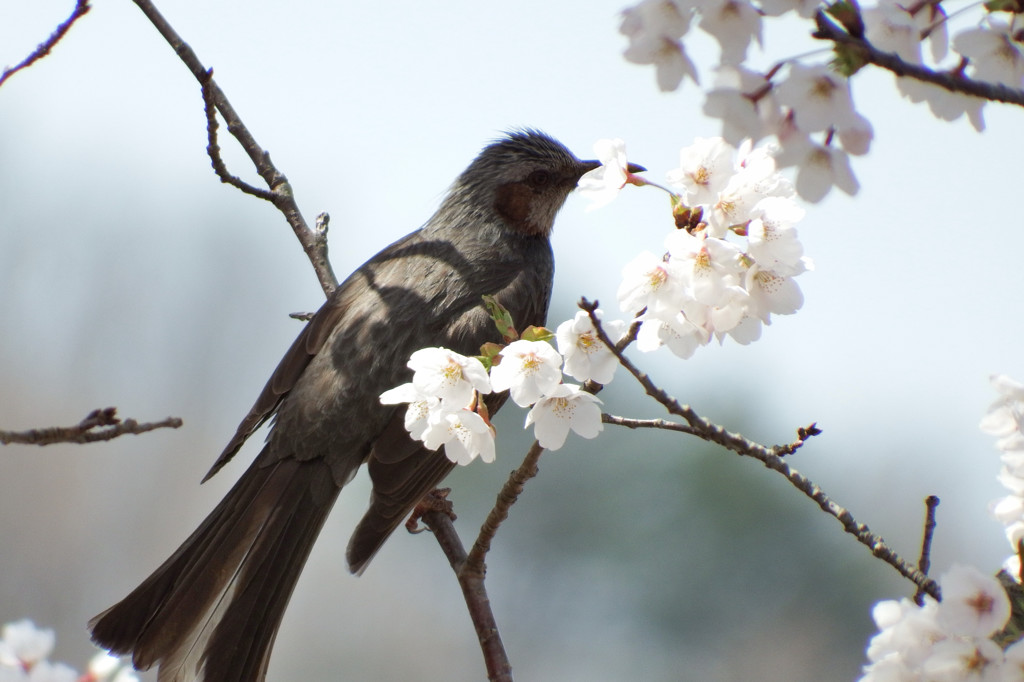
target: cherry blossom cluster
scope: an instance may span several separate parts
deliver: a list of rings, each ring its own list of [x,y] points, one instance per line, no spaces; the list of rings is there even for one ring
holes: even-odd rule
[[[602,384],[611,382],[617,363],[615,356],[599,339],[588,314],[581,311],[574,318],[559,325],[554,335],[559,350],[546,341],[519,339],[507,344],[492,360],[489,372],[480,358],[464,356],[446,348],[424,348],[413,353],[407,365],[413,372],[412,381],[384,392],[379,399],[384,404],[408,404],[404,426],[413,438],[421,441],[432,451],[444,445],[446,455],[454,462],[465,465],[477,458],[489,463],[495,459],[494,431],[489,421],[482,397],[493,392],[509,391],[512,402],[529,409],[524,427],[534,426],[534,436],[542,446],[557,451],[564,443],[570,430],[585,438],[595,438],[603,428],[599,399],[576,384],[563,382],[564,373],[582,382],[592,381]],[[625,328],[625,322],[602,323],[606,332],[621,335]]]
[[[874,6],[866,7],[861,12],[865,39],[880,50],[896,54],[905,62],[947,72],[957,76],[967,76],[980,82],[1020,89],[1024,83],[1024,43],[1021,36],[1018,15],[992,9],[997,3],[986,3],[989,10],[979,22],[958,32],[950,39],[947,13],[939,2],[919,2],[902,6],[893,2],[882,2]],[[896,77],[896,85],[901,94],[915,103],[926,102],[934,116],[950,122],[965,115],[977,131],[984,129],[983,108],[987,99],[952,92],[934,84],[907,77]]]
[[[872,614],[879,631],[870,641],[867,651],[869,661],[859,682],[889,682],[966,681],[1024,682],[1024,642],[1017,642],[1004,650],[991,638],[1005,627],[1012,610],[1006,592],[997,579],[968,566],[954,566],[939,579],[942,595],[941,603],[925,595],[921,606],[908,599],[883,601],[875,605]]]
[[[713,84],[707,91],[703,113],[722,121],[722,136],[734,146],[747,137],[756,141],[772,135],[781,149],[776,158],[781,167],[793,166],[798,169],[796,188],[802,198],[816,203],[834,186],[851,195],[859,189],[848,157],[868,152],[873,133],[869,120],[855,111],[847,74],[853,75],[863,64],[857,52],[837,45],[835,53],[819,52],[819,63],[807,63],[806,56],[785,60],[762,72],[746,65],[750,43],[762,44],[762,23],[769,18],[795,14],[807,20],[824,11],[819,3],[808,0],[646,0],[623,11],[620,31],[630,41],[623,55],[630,62],[654,65],[660,90],[676,90],[686,76],[699,83],[697,67],[686,51],[683,39],[694,25],[713,37],[722,49]],[[1024,40],[1015,13],[991,11],[977,24],[949,38],[946,14],[939,1],[930,0],[906,4],[885,0],[859,10],[855,3],[841,3],[843,31],[849,30],[883,52],[894,53],[906,63],[1019,89],[1024,81]],[[896,77],[899,91],[914,102],[926,102],[935,116],[951,121],[966,114],[976,129],[983,129],[982,108],[986,101],[908,77]],[[928,58],[923,57],[922,44],[927,46]],[[823,13],[820,20],[834,21]]]
[[[795,226],[805,211],[797,205],[792,184],[779,173],[774,157],[767,147],[753,149],[749,141],[738,150],[722,138],[700,139],[681,151],[681,166],[668,174],[668,182],[680,192],[671,192],[677,227],[665,239],[666,254],[643,252],[625,266],[617,296],[622,310],[642,321],[636,340],[639,351],[650,351],[664,345],[681,358],[689,358],[698,347],[728,335],[744,345],[760,337],[762,324],[770,324],[772,314],[792,314],[802,306],[803,296],[794,278],[812,267],[798,239]],[[624,183],[655,184],[625,172],[625,182],[614,169],[627,169],[623,141],[601,140],[594,147],[604,165],[580,179],[580,191],[602,203],[608,201],[610,187],[617,191]]]
[[[68,665],[61,663],[52,663],[47,660],[56,644],[54,630],[37,628],[29,619],[5,624],[0,633],[0,682],[138,682],[138,676],[118,658],[105,652],[99,652],[90,660],[86,673],[80,674]]]
[[[1009,574],[1015,577],[1020,575],[1020,561],[1017,552],[1018,543],[1024,540],[1024,427],[1024,385],[1002,375],[992,376],[992,382],[1000,396],[981,421],[980,428],[985,432],[998,437],[996,445],[1001,452],[1002,467],[997,479],[1008,489],[1009,494],[993,503],[991,509],[993,514],[1005,527],[1005,532],[1013,553],[1004,566]]]
[[[955,566],[940,579],[942,602],[926,597],[920,606],[908,600],[879,602],[874,608],[873,617],[879,630],[869,643],[867,655],[870,662],[865,668],[861,682],[912,682],[932,680],[990,680],[1002,682],[1024,682],[1024,640],[1012,644],[1004,650],[991,638],[1006,628],[1012,609],[1004,589],[996,577],[986,576],[974,568]],[[991,506],[994,516],[1003,523],[1014,554],[1004,565],[1004,576],[1019,580],[1021,566],[1017,553],[1018,543],[1024,539],[1024,385],[1001,374],[990,379],[1000,397],[989,409],[979,425],[983,431],[998,437],[997,446],[1002,453],[1002,468],[998,478],[1011,492]]]

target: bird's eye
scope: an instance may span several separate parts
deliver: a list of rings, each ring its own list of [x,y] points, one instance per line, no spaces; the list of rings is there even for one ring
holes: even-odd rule
[[[548,185],[551,181],[551,174],[549,171],[540,169],[531,172],[527,178],[527,183],[534,188],[540,188]]]

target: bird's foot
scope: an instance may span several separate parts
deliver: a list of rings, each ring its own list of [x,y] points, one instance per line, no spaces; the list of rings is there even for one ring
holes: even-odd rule
[[[411,533],[418,533],[428,529],[419,525],[419,521],[426,513],[433,512],[445,513],[453,522],[457,517],[454,511],[454,505],[447,498],[452,488],[438,488],[423,496],[414,508],[404,527]]]

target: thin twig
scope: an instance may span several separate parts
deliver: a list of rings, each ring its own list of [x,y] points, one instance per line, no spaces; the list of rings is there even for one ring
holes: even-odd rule
[[[149,0],[133,0],[140,9],[157,29],[204,89],[204,99],[212,100],[217,110],[225,120],[229,133],[236,138],[269,188],[269,193],[255,195],[270,201],[284,215],[313,266],[321,286],[327,296],[337,287],[337,279],[315,232],[309,228],[296,203],[292,188],[285,175],[278,170],[271,161],[269,153],[261,147],[241,120],[224,93],[192,49],[179,35]],[[216,170],[217,162],[212,159]],[[218,169],[218,175],[224,180]]]
[[[1024,107],[1024,91],[997,84],[973,80],[964,76],[958,72],[937,72],[923,66],[906,62],[895,54],[881,51],[865,39],[851,35],[825,15],[824,11],[819,10],[815,15],[816,30],[812,33],[813,37],[853,48],[864,61],[890,71],[896,75],[936,85],[948,91]]]
[[[539,471],[538,462],[545,449],[535,441],[519,466],[510,476],[499,493],[495,505],[489,513],[482,526],[480,532],[469,553],[464,570],[483,576],[485,572],[485,559],[497,530],[507,517],[510,509],[515,503],[522,492],[527,481],[536,476]]]
[[[833,501],[817,485],[788,465],[777,448],[768,448],[752,441],[739,434],[731,433],[700,416],[688,406],[681,404],[656,385],[625,356],[608,336],[594,312],[598,305],[583,299],[579,304],[590,316],[596,332],[603,343],[611,349],[623,367],[627,369],[645,389],[646,393],[663,405],[670,413],[683,418],[699,438],[716,443],[741,455],[753,457],[769,468],[781,474],[794,486],[815,502],[823,511],[837,519],[845,530],[870,549],[874,554],[935,598],[939,598],[939,589],[936,583],[907,562],[887,546],[881,538],[870,531],[867,526],[856,521],[850,512]]]
[[[602,422],[625,427],[631,429],[638,429],[649,428],[676,431],[692,435],[699,435],[692,427],[680,423],[662,419],[639,419],[629,418],[613,415],[606,413],[602,413]]]
[[[940,502],[939,498],[934,495],[930,495],[925,499],[926,509],[926,515],[923,532],[921,552],[918,563],[918,567],[922,574],[927,575],[930,569],[930,554],[936,522],[936,509]],[[914,596],[915,603],[919,606],[924,605],[924,591],[919,585]]]
[[[30,66],[37,61],[48,55],[56,44],[62,39],[76,21],[90,11],[89,0],[77,0],[76,5],[70,16],[56,28],[46,41],[37,46],[36,50],[34,51],[18,64],[13,67],[5,68],[0,75],[0,86],[15,73]]]
[[[213,70],[209,69],[201,82],[201,86],[207,123],[207,133],[208,139],[207,152],[216,173],[223,183],[230,184],[243,192],[274,203],[273,193],[250,185],[236,176],[230,174],[221,156],[217,136],[216,104],[211,85],[213,77]]]
[[[139,424],[135,419],[120,420],[116,415],[116,408],[109,407],[95,410],[76,426],[66,427],[51,427],[18,432],[0,430],[0,444],[26,444],[42,446],[59,443],[77,443],[81,444],[102,441],[108,441],[125,434],[140,434],[162,428],[179,428],[183,423],[180,418],[170,417],[159,422]]]
[[[690,426],[663,419],[640,419],[623,417],[602,412],[602,422],[632,429],[640,429],[649,428],[674,431],[702,437],[702,434]],[[804,445],[809,437],[822,433],[813,423],[810,427],[801,427],[797,429],[798,436],[797,440],[787,444],[773,446],[766,450],[780,457],[791,454]]]

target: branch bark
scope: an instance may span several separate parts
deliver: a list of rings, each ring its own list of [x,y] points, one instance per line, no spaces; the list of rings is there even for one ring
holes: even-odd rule
[[[934,84],[949,91],[1019,106],[1024,106],[1024,91],[1011,88],[1004,85],[978,81],[968,78],[957,72],[937,72],[920,65],[910,63],[903,60],[895,54],[881,51],[865,39],[850,34],[826,15],[823,10],[819,10],[814,17],[816,29],[811,35],[818,39],[831,41],[836,44],[853,48],[864,61],[889,71],[898,76],[911,78],[923,82]]]
[[[881,537],[871,532],[865,524],[858,522],[848,510],[836,503],[812,481],[791,467],[782,457],[802,445],[802,438],[796,443],[768,448],[738,434],[732,433],[700,416],[687,405],[683,405],[658,386],[631,362],[608,336],[596,314],[597,304],[583,299],[578,306],[587,312],[601,341],[612,350],[621,364],[645,389],[646,393],[662,405],[668,412],[684,419],[694,435],[704,440],[718,444],[740,455],[752,457],[759,460],[768,468],[780,473],[793,485],[811,499],[825,512],[839,521],[845,531],[871,550],[872,554],[883,560],[929,595],[939,599],[940,593],[937,583],[901,557],[884,543]],[[814,426],[800,431],[803,436],[817,435],[820,431]]]
[[[95,410],[88,415],[77,425],[69,427],[50,427],[17,432],[0,430],[0,444],[26,444],[43,446],[59,443],[77,443],[81,444],[102,441],[108,441],[125,434],[139,434],[162,428],[179,428],[184,423],[180,418],[170,417],[162,421],[142,424],[133,419],[121,420],[116,417],[116,408],[110,407]]]
[[[328,297],[339,284],[327,257],[325,234],[309,228],[295,200],[292,188],[286,177],[271,161],[269,153],[258,144],[212,76],[212,72],[203,65],[196,54],[160,13],[150,0],[134,0],[135,3],[165,39],[203,88],[204,100],[207,104],[208,133],[210,140],[208,148],[212,164],[222,181],[238,185],[225,178],[230,177],[219,156],[219,148],[216,143],[216,123],[210,124],[211,115],[209,103],[223,116],[230,134],[239,142],[270,191],[248,192],[269,201],[282,213],[295,234],[312,265],[322,288]]]
[[[42,43],[29,55],[14,67],[6,68],[0,74],[0,86],[15,73],[30,66],[37,61],[49,55],[54,46],[65,36],[75,22],[91,10],[89,0],[77,0],[76,5],[70,16],[56,28],[46,41]]]

